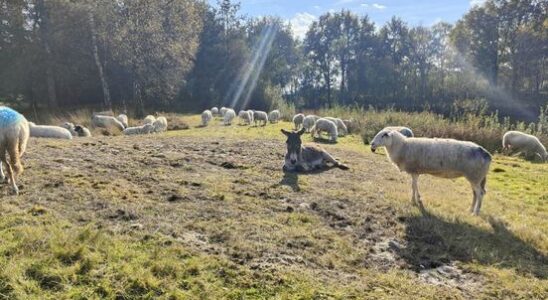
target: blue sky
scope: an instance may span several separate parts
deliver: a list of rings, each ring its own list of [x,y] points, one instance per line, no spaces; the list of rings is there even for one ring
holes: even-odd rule
[[[411,25],[423,25],[428,26],[440,21],[453,23],[469,10],[473,5],[480,4],[483,0],[359,0],[240,0],[241,6],[241,13],[252,16],[276,15],[291,22],[296,35],[300,37],[304,35],[309,24],[316,18],[322,14],[331,11],[339,11],[344,8],[350,10],[359,15],[367,14],[375,22],[377,26],[381,26],[389,20],[394,15],[401,18]],[[216,4],[217,0],[208,0],[211,4]]]

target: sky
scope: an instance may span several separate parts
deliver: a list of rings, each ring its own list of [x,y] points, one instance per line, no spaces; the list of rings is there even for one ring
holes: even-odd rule
[[[474,5],[481,4],[484,0],[240,0],[242,14],[254,17],[270,15],[281,17],[291,23],[295,35],[300,38],[304,37],[310,24],[321,15],[327,12],[339,11],[343,9],[349,10],[360,16],[367,14],[376,25],[380,27],[394,16],[398,16],[410,25],[418,25],[429,26],[440,21],[453,23],[459,19]],[[216,5],[217,0],[208,0],[211,4]]]

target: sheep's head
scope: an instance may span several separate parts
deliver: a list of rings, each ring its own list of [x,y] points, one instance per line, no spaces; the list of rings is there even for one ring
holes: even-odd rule
[[[371,152],[375,152],[377,148],[381,147],[390,146],[392,143],[392,136],[395,132],[391,130],[381,130],[373,139],[371,143]]]
[[[287,143],[287,152],[285,156],[285,165],[289,167],[295,167],[298,162],[300,156],[302,151],[302,144],[301,135],[305,132],[304,128],[298,131],[289,131],[282,129],[282,133],[287,137],[286,145]]]

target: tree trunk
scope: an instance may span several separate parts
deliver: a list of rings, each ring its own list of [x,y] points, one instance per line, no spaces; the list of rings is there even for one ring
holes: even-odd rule
[[[46,82],[48,95],[49,105],[50,107],[54,108],[58,106],[56,87],[52,63],[53,58],[52,53],[49,42],[49,18],[47,10],[43,0],[38,0],[36,5],[36,9],[39,13],[40,24],[40,28],[39,32],[41,41],[45,52],[46,60],[45,64],[46,66]]]
[[[98,71],[101,82],[104,97],[103,101],[104,109],[108,110],[112,110],[112,103],[111,103],[109,87],[104,72],[103,67],[100,60],[96,37],[97,35],[93,13],[92,14],[91,9],[88,13],[90,30],[91,30],[91,36],[93,52],[95,61]]]

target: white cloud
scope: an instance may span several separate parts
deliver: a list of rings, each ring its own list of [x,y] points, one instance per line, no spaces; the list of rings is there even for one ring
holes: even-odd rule
[[[380,4],[376,3],[370,4],[365,3],[361,3],[360,6],[365,9],[372,9],[383,10],[387,8],[385,5]]]
[[[336,4],[333,4],[337,6],[340,5],[348,4],[350,3],[358,1],[356,0],[340,0],[334,3]]]
[[[375,3],[371,5],[373,6],[373,7],[380,10],[384,10],[386,7],[385,5],[377,4],[379,3]]]
[[[322,7],[318,5],[314,5],[313,8],[317,10],[320,10],[321,8]]]
[[[478,5],[482,5],[485,1],[486,0],[470,0],[469,3],[470,1],[470,6],[473,7]]]
[[[307,12],[302,12],[304,13],[298,13],[292,18],[289,21],[292,27],[293,33],[295,37],[301,39],[301,41],[305,37],[310,25],[316,20],[316,16],[313,15]]]

